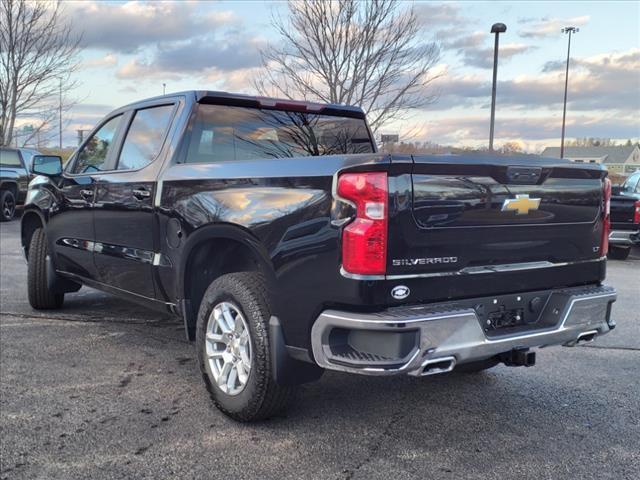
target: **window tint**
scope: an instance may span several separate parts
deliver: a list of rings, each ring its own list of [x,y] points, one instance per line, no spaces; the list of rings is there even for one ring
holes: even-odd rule
[[[19,155],[17,151],[13,150],[6,150],[2,149],[0,152],[0,164],[4,166],[17,167],[21,167],[22,165],[20,161]]]
[[[118,115],[107,122],[91,137],[80,152],[73,169],[73,173],[88,173],[100,171],[104,169],[106,160],[116,132],[123,115]]]
[[[187,162],[215,162],[271,158],[295,157],[355,153],[373,153],[373,146],[364,120],[345,117],[298,112],[203,104],[199,105],[187,155]]]
[[[173,105],[166,105],[139,110],[136,112],[128,132],[121,151],[117,168],[120,170],[139,169],[147,165],[153,161],[159,153],[170,121]]]

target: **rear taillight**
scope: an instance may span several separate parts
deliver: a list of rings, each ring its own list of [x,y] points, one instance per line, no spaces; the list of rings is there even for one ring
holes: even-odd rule
[[[337,193],[341,198],[354,203],[356,210],[356,218],[343,229],[342,240],[342,267],[348,273],[364,275],[380,275],[386,272],[388,202],[387,174],[383,172],[368,172],[366,173],[349,173],[341,175],[338,180]]]
[[[633,224],[640,224],[640,200],[639,200],[635,202],[635,207]]]
[[[611,183],[609,178],[604,178],[603,185],[603,206],[602,217],[603,225],[600,249],[601,256],[607,255],[608,251],[610,228],[610,212],[611,190]]]

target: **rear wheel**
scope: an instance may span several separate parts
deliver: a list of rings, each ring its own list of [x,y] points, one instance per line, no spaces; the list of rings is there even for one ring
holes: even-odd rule
[[[631,247],[610,246],[609,248],[608,257],[614,259],[619,260],[623,260],[627,259],[631,251]]]
[[[271,314],[263,276],[254,272],[242,272],[224,275],[213,282],[204,294],[200,307],[197,322],[196,345],[199,365],[205,384],[216,407],[235,420],[247,422],[265,419],[278,413],[285,408],[293,392],[292,388],[277,384],[273,378],[270,354],[270,341],[268,337],[268,324]]]
[[[52,293],[48,287],[48,264],[47,260],[48,250],[46,236],[42,228],[38,228],[34,232],[31,238],[28,257],[28,299],[31,306],[35,309],[58,309],[62,307],[64,299],[64,294]]]
[[[16,206],[16,202],[15,198],[13,194],[10,190],[4,190],[0,192],[0,221],[9,221],[13,219],[15,215]]]

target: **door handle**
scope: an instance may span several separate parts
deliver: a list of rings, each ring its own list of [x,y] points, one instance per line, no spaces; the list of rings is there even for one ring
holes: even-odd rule
[[[132,193],[133,193],[133,196],[139,200],[147,199],[151,196],[151,192],[143,188],[139,188],[141,189],[134,189]]]
[[[84,199],[88,199],[92,197],[94,193],[93,190],[83,189],[84,190],[80,190],[80,194]]]

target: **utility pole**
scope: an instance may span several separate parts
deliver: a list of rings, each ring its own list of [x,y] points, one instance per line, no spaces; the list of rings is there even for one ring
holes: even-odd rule
[[[494,127],[495,121],[496,88],[497,78],[498,51],[499,45],[499,34],[506,32],[507,28],[505,24],[501,23],[495,23],[491,29],[491,33],[495,34],[494,56],[493,75],[492,98],[491,109],[490,130],[489,151],[493,152]]]
[[[561,137],[560,158],[564,158],[564,148],[565,130],[566,112],[567,102],[568,80],[570,57],[571,35],[579,32],[579,29],[575,27],[566,27],[560,30],[563,33],[568,33],[568,45],[566,67],[565,83],[564,98],[563,111],[562,130]]]
[[[84,133],[88,131],[87,129],[77,129],[77,137],[78,145],[79,147],[82,143],[84,139]]]
[[[62,149],[62,78],[59,78],[59,148]]]

